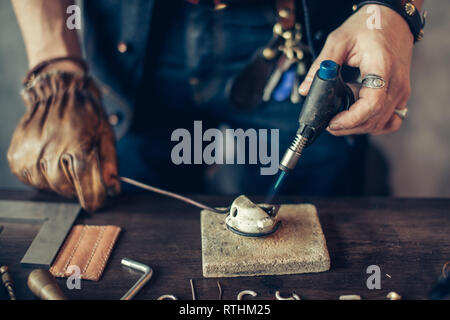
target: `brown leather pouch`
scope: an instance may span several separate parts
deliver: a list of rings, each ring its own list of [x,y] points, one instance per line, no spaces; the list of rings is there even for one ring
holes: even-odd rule
[[[274,26],[274,34],[272,38],[264,48],[259,49],[248,64],[237,75],[232,81],[230,88],[227,94],[230,101],[238,110],[244,111],[248,111],[257,107],[263,102],[263,96],[265,88],[272,74],[276,68],[277,60],[281,55],[279,48],[284,41],[280,35],[275,31],[278,26]],[[288,30],[293,29],[296,21],[295,4],[295,0],[276,0],[277,14],[277,25],[283,30]]]
[[[68,271],[69,266],[77,266],[80,270],[80,277],[83,279],[98,281],[101,276],[117,238],[121,228],[116,226],[101,226],[77,225],[72,228],[68,236],[52,266],[49,271],[56,277],[68,277],[74,274],[73,267]]]

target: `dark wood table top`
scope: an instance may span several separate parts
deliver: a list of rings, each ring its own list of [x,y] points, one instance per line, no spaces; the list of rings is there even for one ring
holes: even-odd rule
[[[309,202],[317,206],[331,258],[331,270],[323,273],[295,275],[210,279],[202,278],[200,225],[200,210],[178,201],[149,193],[123,194],[111,200],[102,211],[91,215],[83,212],[77,220],[77,224],[101,225],[110,224],[123,228],[103,275],[98,282],[82,280],[80,290],[70,290],[66,288],[64,279],[57,280],[70,299],[119,299],[141,275],[120,265],[120,259],[127,257],[151,266],[156,274],[135,299],[155,299],[163,294],[174,294],[180,299],[191,299],[190,279],[194,280],[197,299],[217,299],[219,294],[216,281],[219,280],[223,290],[223,299],[235,299],[239,291],[246,289],[257,291],[259,299],[274,299],[274,292],[279,289],[284,295],[294,291],[304,299],[335,299],[344,294],[359,294],[365,299],[385,299],[387,292],[396,291],[406,299],[425,299],[441,271],[443,264],[450,259],[450,199],[339,198],[318,198],[284,197],[280,199],[282,203],[296,203]],[[31,269],[20,267],[20,260],[40,227],[34,224],[5,222],[0,221],[4,228],[0,235],[0,264],[9,266],[16,283],[17,299],[32,299],[34,295],[26,288],[26,280]],[[33,192],[0,191],[0,200],[63,201],[55,196]],[[365,284],[370,275],[365,272],[369,265],[378,265],[381,269],[381,289],[369,290]],[[194,196],[194,198],[214,206],[228,206],[233,198],[214,196]],[[5,290],[0,289],[0,299],[7,299]]]

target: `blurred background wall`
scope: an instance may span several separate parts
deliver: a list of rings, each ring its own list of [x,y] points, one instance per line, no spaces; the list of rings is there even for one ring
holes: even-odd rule
[[[450,11],[450,0],[425,0],[425,8],[428,12],[428,18],[424,40],[417,45],[414,54],[412,73],[412,94],[409,105],[410,115],[399,132],[390,135],[371,138],[374,147],[367,165],[368,173],[376,172],[382,165],[389,165],[389,185],[394,196],[409,197],[450,197],[450,35],[450,20],[447,15]],[[21,81],[27,70],[25,51],[10,1],[0,1],[0,116],[0,188],[17,189],[27,188],[10,173],[6,158],[6,154],[14,127],[25,110],[19,96]],[[370,174],[372,184],[376,184],[377,174]],[[369,186],[367,191],[371,193],[374,189]]]

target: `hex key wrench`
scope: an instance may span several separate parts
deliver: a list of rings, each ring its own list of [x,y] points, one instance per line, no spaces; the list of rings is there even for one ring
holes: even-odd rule
[[[140,271],[144,273],[132,287],[122,296],[120,300],[131,300],[139,291],[151,278],[153,274],[152,268],[146,265],[124,257],[121,261],[121,264],[130,268],[134,270]]]

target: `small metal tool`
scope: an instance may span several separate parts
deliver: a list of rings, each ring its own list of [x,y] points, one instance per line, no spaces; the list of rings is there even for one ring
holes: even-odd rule
[[[276,299],[279,300],[301,300],[299,296],[294,292],[292,293],[291,297],[286,298],[281,296],[280,291],[276,291],[275,294]]]
[[[245,295],[249,295],[255,297],[257,296],[257,293],[251,290],[244,290],[240,292],[239,292],[237,296],[237,300],[242,300]]]
[[[10,300],[16,300],[15,292],[14,291],[13,280],[10,273],[9,272],[9,268],[6,266],[1,266],[0,269],[0,273],[3,284],[7,290],[10,298]]]
[[[130,268],[134,270],[140,271],[144,273],[132,287],[128,291],[128,292],[123,295],[120,300],[131,300],[139,291],[151,278],[153,274],[153,269],[148,266],[144,264],[135,261],[128,258],[124,258],[121,260],[121,264]]]
[[[192,296],[192,300],[196,300],[195,290],[193,282],[193,279],[190,279],[190,283]]]
[[[219,290],[219,295],[218,300],[222,300],[222,289],[219,281],[217,281],[217,285]]]
[[[167,295],[163,295],[157,298],[157,300],[177,300],[179,299],[175,296],[170,294],[165,294]]]
[[[343,295],[339,296],[339,300],[362,300],[361,296],[359,295],[352,294],[350,295]]]
[[[42,269],[35,269],[30,273],[28,277],[27,284],[31,292],[38,297],[43,300],[68,300],[59,286],[55,278],[48,270]]]

